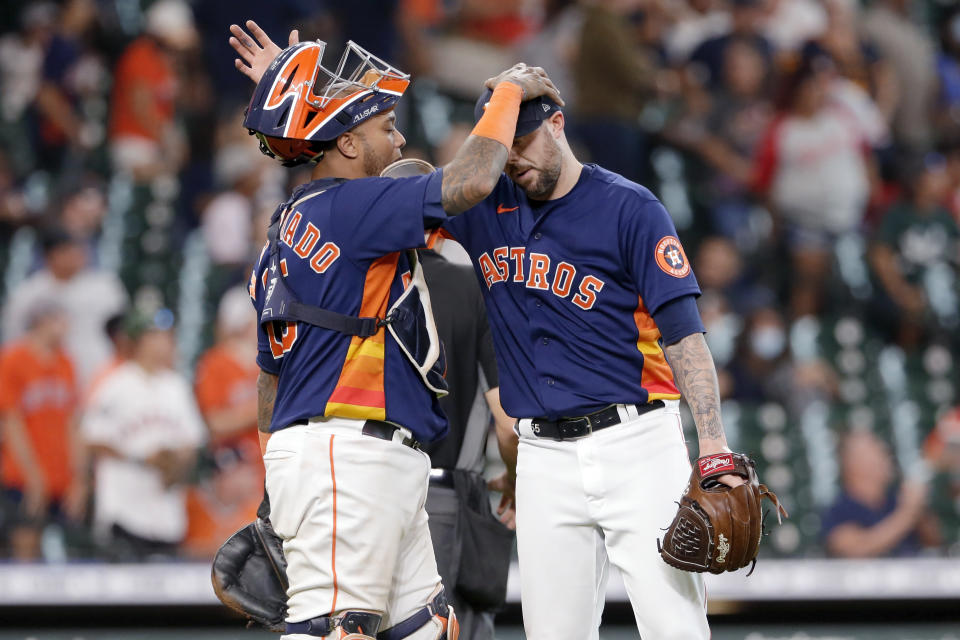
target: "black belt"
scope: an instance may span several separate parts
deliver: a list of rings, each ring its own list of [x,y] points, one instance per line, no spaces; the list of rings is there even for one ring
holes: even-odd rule
[[[362,435],[370,436],[376,438],[389,441],[393,441],[395,432],[401,428],[397,425],[383,421],[373,420],[366,420],[361,430]],[[404,437],[400,443],[406,446],[418,450],[422,447],[414,437]],[[288,426],[304,426],[310,423],[308,420],[299,420]]]
[[[589,435],[593,432],[622,423],[616,404],[594,413],[575,418],[566,418],[556,421],[551,421],[545,418],[531,418],[531,428],[536,437],[549,438],[557,440],[575,439]],[[655,400],[644,404],[626,405],[635,407],[639,416],[656,409],[663,408],[666,404],[661,400]]]

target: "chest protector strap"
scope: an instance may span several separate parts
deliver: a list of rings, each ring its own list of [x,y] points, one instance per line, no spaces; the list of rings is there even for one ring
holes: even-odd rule
[[[304,195],[304,191],[296,190],[290,199],[279,206],[272,215],[268,232],[269,250],[268,267],[270,271],[264,305],[260,319],[260,323],[284,321],[295,322],[304,322],[315,326],[365,338],[374,335],[379,328],[379,319],[374,317],[357,317],[339,313],[316,306],[301,303],[292,292],[282,276],[279,264],[279,236],[285,212],[292,210],[294,206],[339,185],[344,180],[323,180],[317,191]]]
[[[279,236],[285,212],[290,211],[297,205],[343,183],[343,179],[330,179],[317,186],[317,191],[304,195],[303,191],[295,191],[292,197],[277,208],[272,216],[268,232],[269,250],[268,267],[270,271],[264,305],[260,318],[260,324],[271,322],[302,322],[348,335],[366,338],[373,336],[381,327],[386,326],[404,354],[416,370],[427,387],[439,397],[447,396],[448,388],[445,378],[446,368],[445,354],[435,326],[430,299],[422,269],[415,251],[408,251],[407,256],[411,266],[411,283],[388,311],[385,318],[352,316],[300,302],[286,283],[279,265]]]

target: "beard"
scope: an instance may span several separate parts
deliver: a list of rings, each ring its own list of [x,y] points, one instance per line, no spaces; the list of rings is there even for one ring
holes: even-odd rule
[[[358,139],[362,148],[363,156],[362,160],[364,173],[369,177],[376,177],[380,175],[384,168],[393,162],[394,149],[391,149],[390,153],[380,154],[373,146],[369,144],[365,137],[361,135]]]
[[[533,169],[538,173],[532,186],[523,189],[528,198],[534,200],[547,200],[555,189],[561,173],[562,163],[562,156],[559,144],[552,138],[548,138],[548,151],[540,166]]]

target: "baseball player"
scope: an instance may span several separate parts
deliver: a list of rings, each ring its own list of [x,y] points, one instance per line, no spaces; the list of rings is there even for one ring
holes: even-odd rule
[[[709,638],[702,576],[669,567],[657,553],[657,535],[671,521],[691,471],[677,407],[682,391],[691,405],[698,432],[700,457],[729,451],[720,418],[716,375],[695,302],[699,289],[668,212],[648,190],[600,167],[578,163],[565,139],[563,114],[558,103],[542,97],[523,101],[499,152],[505,170],[483,201],[443,225],[471,254],[485,297],[498,360],[503,408],[518,418],[519,447],[516,474],[517,533],[524,621],[527,638],[597,638],[608,564],[616,566],[623,576],[642,638]],[[491,80],[475,114],[482,123],[501,96],[502,77]],[[725,474],[720,481],[733,486],[743,480]]]
[[[442,437],[447,426],[436,399],[444,390],[442,358],[422,272],[410,248],[424,246],[424,229],[442,224],[449,203],[484,186],[479,177],[501,171],[492,157],[485,170],[473,154],[465,155],[442,172],[402,179],[373,178],[399,155],[405,139],[396,129],[392,110],[407,88],[410,77],[351,42],[334,71],[322,65],[323,42],[306,42],[287,47],[262,73],[243,124],[258,137],[263,151],[287,163],[316,162],[311,181],[301,187],[274,213],[265,247],[248,285],[261,321],[258,342],[259,427],[264,436],[264,460],[273,527],[282,539],[289,583],[286,638],[457,638],[457,622],[440,585],[424,509],[430,463],[418,444]],[[517,68],[508,74],[517,96],[558,95],[544,73]],[[253,56],[255,43],[240,30],[234,44]]]

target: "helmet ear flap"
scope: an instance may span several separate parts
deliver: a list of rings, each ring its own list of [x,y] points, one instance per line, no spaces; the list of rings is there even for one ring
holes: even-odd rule
[[[324,156],[324,149],[319,145],[311,141],[268,136],[251,130],[252,134],[258,138],[261,152],[268,156],[279,160],[286,166],[296,166],[309,162],[318,162]]]

